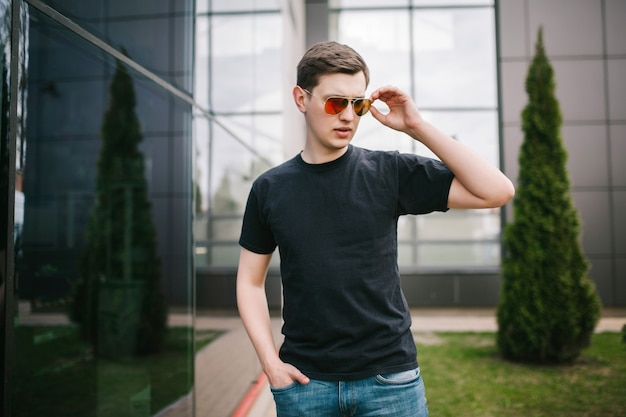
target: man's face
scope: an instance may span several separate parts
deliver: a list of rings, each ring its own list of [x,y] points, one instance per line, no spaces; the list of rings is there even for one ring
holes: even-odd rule
[[[364,97],[366,86],[365,75],[360,72],[354,75],[338,73],[324,75],[320,77],[318,85],[308,91],[312,94],[304,92],[301,110],[305,115],[307,126],[307,140],[309,144],[322,151],[331,152],[345,148],[350,142],[355,134],[361,117],[356,114],[351,102],[345,110],[337,114],[328,114],[325,110],[325,100],[330,97],[337,96],[352,98]]]

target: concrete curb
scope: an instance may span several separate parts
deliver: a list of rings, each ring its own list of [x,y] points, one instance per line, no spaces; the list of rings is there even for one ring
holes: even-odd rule
[[[248,417],[252,409],[260,395],[266,387],[268,382],[266,375],[263,373],[261,373],[256,381],[248,391],[231,416],[232,417]]]

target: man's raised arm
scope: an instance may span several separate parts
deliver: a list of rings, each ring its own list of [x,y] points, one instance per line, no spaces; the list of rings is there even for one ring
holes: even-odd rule
[[[389,86],[380,88],[372,93],[371,97],[373,101],[380,100],[386,103],[391,111],[385,115],[372,105],[371,114],[384,125],[407,134],[414,139],[420,141],[426,146],[453,172],[455,177],[452,183],[448,200],[448,208],[490,208],[503,206],[514,196],[515,190],[511,181],[496,167],[470,148],[450,137],[422,118],[421,114],[410,96],[395,87]]]

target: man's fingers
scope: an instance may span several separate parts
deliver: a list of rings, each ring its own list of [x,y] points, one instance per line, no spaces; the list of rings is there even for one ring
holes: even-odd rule
[[[301,373],[298,373],[300,374],[296,376],[296,380],[301,384],[305,385],[309,383],[310,381],[310,379],[308,377]]]
[[[382,112],[375,107],[373,106],[370,107],[370,112],[374,118],[380,121],[381,116],[383,116]]]
[[[372,106],[371,108],[370,106],[370,112],[375,119],[381,123],[385,125],[386,125],[386,115],[383,113],[378,109]]]
[[[292,369],[290,373],[292,375],[290,375],[293,379],[301,384],[305,385],[309,383],[309,378],[305,375],[297,368],[291,365],[289,365]]]

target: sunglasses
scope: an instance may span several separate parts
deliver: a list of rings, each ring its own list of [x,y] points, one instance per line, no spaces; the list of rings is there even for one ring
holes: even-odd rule
[[[356,115],[361,116],[367,113],[372,105],[372,101],[366,98],[351,98],[339,96],[332,96],[324,100],[314,95],[305,88],[301,89],[311,96],[323,100],[325,112],[330,115],[335,115],[340,113],[346,109],[350,103],[351,103]]]

